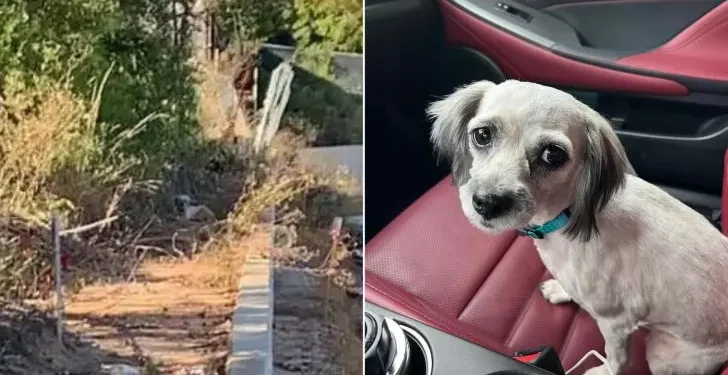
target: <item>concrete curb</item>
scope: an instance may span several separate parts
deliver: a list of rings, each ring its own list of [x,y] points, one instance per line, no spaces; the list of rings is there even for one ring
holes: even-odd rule
[[[257,254],[248,256],[240,283],[239,292],[233,318],[233,326],[231,336],[231,347],[226,366],[228,375],[273,375],[273,333],[272,329],[274,302],[272,271],[270,258],[265,258]]]
[[[231,347],[226,366],[227,375],[273,375],[273,323],[274,309],[273,270],[270,252],[268,258],[257,254],[248,254],[239,286],[239,291],[233,318],[233,326],[231,334]],[[300,151],[300,155],[303,163],[326,172],[334,172],[344,165],[361,185],[363,178],[362,145],[348,145],[305,149]],[[275,211],[272,207],[266,211],[261,221],[268,223],[271,233],[269,251],[274,247],[274,235]],[[358,215],[346,216],[346,226],[352,226],[358,231],[362,230],[363,218],[360,213]],[[361,290],[361,285],[357,285],[357,289]],[[361,274],[358,279],[361,282]]]

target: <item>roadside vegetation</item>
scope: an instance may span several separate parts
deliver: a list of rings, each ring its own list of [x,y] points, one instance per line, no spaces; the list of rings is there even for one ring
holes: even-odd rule
[[[362,93],[363,76],[358,75],[347,77],[336,71],[334,60],[337,54],[361,54],[363,50],[363,35],[362,0],[276,0],[263,2],[252,0],[211,0],[218,11],[222,29],[230,38],[222,37],[220,43],[228,44],[246,40],[243,50],[250,52],[250,43],[270,42],[295,45],[294,61],[297,65],[296,75],[292,85],[292,94],[283,121],[283,127],[304,138],[308,143],[319,146],[337,145],[362,142],[363,120]],[[277,61],[267,61],[263,55],[261,81],[265,84],[272,69],[277,65]],[[236,57],[242,61],[247,57],[247,53],[237,53]],[[234,45],[231,52],[242,49]]]
[[[193,0],[11,0],[0,3],[0,298],[10,302],[47,301],[53,292],[49,224],[53,214],[60,217],[65,230],[61,246],[69,267],[67,282],[71,296],[89,286],[142,281],[147,260],[163,260],[205,262],[213,258],[230,269],[219,279],[203,281],[234,290],[242,259],[243,243],[254,236],[265,208],[306,206],[322,192],[336,191],[343,182],[339,176],[319,176],[298,166],[294,148],[311,141],[309,129],[322,128],[316,118],[303,120],[300,114],[287,115],[287,127],[269,153],[251,156],[244,143],[233,146],[210,134],[212,129],[226,129],[234,119],[221,104],[214,84],[209,83],[214,70],[193,60]],[[361,52],[361,3],[356,1],[277,1],[219,0],[209,5],[218,10],[228,47],[229,63],[233,67],[262,43],[277,37],[294,42],[300,64],[317,72],[323,80],[331,80],[331,52],[336,51]],[[214,211],[214,221],[185,220],[175,199],[182,193]],[[0,369],[2,373],[58,373],[59,367],[17,367]],[[1,355],[23,358],[23,346],[38,345],[20,341]],[[337,116],[340,106],[357,106],[333,101],[320,117]],[[295,104],[301,108],[319,102],[323,94],[307,93],[310,102]],[[145,353],[134,353],[138,361],[154,364]],[[15,313],[11,325],[22,324]],[[328,218],[310,218],[320,225]],[[255,121],[246,124],[251,135]],[[12,334],[0,330],[0,339]],[[293,125],[308,120],[302,129]],[[0,319],[3,328],[10,324]]]

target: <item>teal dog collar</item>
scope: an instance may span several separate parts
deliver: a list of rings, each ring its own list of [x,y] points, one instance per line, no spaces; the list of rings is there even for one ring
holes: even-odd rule
[[[536,239],[542,239],[548,234],[556,231],[564,227],[568,223],[569,217],[569,213],[568,209],[562,212],[557,216],[553,219],[542,225],[536,226],[531,226],[518,230],[519,234],[529,236]]]

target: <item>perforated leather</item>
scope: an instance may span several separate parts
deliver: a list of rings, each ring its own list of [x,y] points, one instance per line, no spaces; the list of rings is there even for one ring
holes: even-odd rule
[[[508,355],[520,350],[546,345],[554,346],[566,368],[572,366],[590,349],[603,350],[603,341],[594,321],[574,304],[552,305],[542,298],[538,290],[538,284],[549,277],[535,250],[532,239],[518,236],[513,232],[491,237],[471,227],[462,213],[456,189],[450,185],[448,177],[430,190],[369,242],[366,247],[366,297],[368,301],[390,309],[477,344]],[[649,374],[644,357],[643,335],[638,333],[633,346],[634,365],[625,375]],[[585,369],[597,364],[596,360],[591,360],[582,367]]]
[[[722,211],[721,216],[722,224],[721,222],[723,234],[728,236],[728,148],[725,153],[724,162],[724,174],[722,194]]]

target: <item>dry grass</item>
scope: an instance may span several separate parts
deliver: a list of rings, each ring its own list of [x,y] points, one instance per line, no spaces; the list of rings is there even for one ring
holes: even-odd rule
[[[6,105],[0,109],[0,221],[0,283],[2,296],[22,298],[38,294],[47,282],[48,224],[53,213],[60,215],[66,228],[106,218],[110,222],[127,194],[147,183],[138,179],[134,169],[138,164],[135,159],[113,151],[140,131],[153,116],[103,144],[98,134],[97,114],[101,93],[99,89],[94,102],[86,102],[73,95],[68,86],[63,83],[40,85],[34,90],[17,92],[7,98]],[[66,244],[76,250],[82,247],[77,238],[69,238]],[[106,226],[99,226],[93,233],[97,234]]]
[[[50,251],[48,222],[53,213],[61,214],[66,229],[108,218],[112,220],[82,233],[64,236],[61,250],[73,259],[68,275],[71,297],[67,311],[72,329],[120,354],[133,356],[148,367],[149,374],[195,365],[217,366],[226,350],[234,298],[246,253],[266,249],[268,236],[258,226],[272,207],[283,214],[297,208],[307,213],[298,225],[306,231],[305,247],[317,253],[320,272],[341,262],[345,249],[332,245],[322,236],[351,181],[342,175],[323,176],[301,168],[295,159],[302,140],[284,134],[278,136],[270,153],[257,159],[246,154],[246,140],[233,151],[217,144],[212,150],[230,157],[219,172],[209,172],[193,151],[183,173],[174,165],[176,176],[159,175],[150,181],[144,159],[120,153],[124,142],[132,141],[155,116],[150,117],[114,137],[106,136],[110,128],[96,121],[102,89],[91,102],[78,99],[64,84],[50,84],[33,91],[16,91],[0,109],[0,296],[20,299],[49,297],[52,275],[48,259]],[[202,72],[200,99],[201,145],[232,124],[230,112],[220,104],[220,77],[216,71]],[[180,191],[193,190],[203,204],[215,209],[219,222],[197,223],[180,219],[168,200]]]
[[[80,213],[86,210],[99,212],[113,197],[114,189],[123,184],[122,174],[131,166],[111,158],[106,158],[98,152],[101,148],[96,136],[96,116],[98,101],[89,104],[75,97],[67,87],[49,85],[27,93],[20,93],[8,98],[5,113],[0,112],[0,189],[0,203],[5,211],[39,222],[47,223],[51,212],[56,211],[68,215],[70,220],[81,219]],[[84,199],[96,195],[94,200]],[[92,202],[98,206],[92,208]]]
[[[47,255],[50,251],[48,224],[54,212],[61,217],[65,229],[103,220],[103,224],[82,233],[63,237],[62,250],[72,259],[71,288],[81,287],[89,282],[133,279],[142,258],[158,255],[189,256],[211,242],[209,236],[223,226],[218,223],[202,225],[181,220],[171,202],[174,194],[195,192],[202,198],[211,199],[206,203],[219,209],[218,214],[223,217],[242,192],[243,169],[257,169],[244,154],[227,152],[225,148],[201,139],[190,144],[209,145],[199,150],[184,150],[188,162],[167,169],[174,172],[155,174],[151,180],[148,171],[159,167],[146,165],[143,157],[126,155],[120,151],[126,142],[131,142],[157,116],[151,115],[136,125],[119,132],[118,128],[98,123],[97,117],[105,76],[92,102],[77,98],[65,83],[38,85],[38,89],[13,91],[0,108],[0,243],[0,296],[12,298],[44,298],[48,296],[52,279]],[[222,155],[224,160],[218,160],[222,171],[207,171],[205,158],[214,154]],[[221,187],[228,189],[222,194],[218,194]],[[179,159],[177,155],[170,155],[170,160]]]
[[[260,224],[269,220],[265,212],[273,206],[283,213],[310,205],[313,198],[346,186],[352,181],[344,176],[322,176],[298,167],[291,149],[285,149],[279,142],[278,147],[258,168],[253,170],[234,208],[220,224],[203,250],[191,259],[150,259],[143,262],[139,268],[135,282],[130,282],[87,286],[74,295],[68,310],[74,332],[93,338],[105,350],[126,356],[135,355],[164,374],[201,366],[209,369],[224,363],[231,326],[230,321],[241,269],[249,252],[268,253],[270,232],[262,231]],[[312,216],[298,222],[308,245],[314,244],[308,236],[312,233],[321,246],[318,274],[335,282],[347,273],[339,263],[346,249],[337,244],[333,247],[323,237],[325,231]],[[324,307],[328,323],[348,327],[352,323],[346,315],[348,306],[343,290],[332,284],[333,289]],[[342,355],[356,344],[348,337],[341,337]],[[338,268],[338,272],[327,272],[334,267]]]
[[[203,136],[208,139],[225,142],[229,142],[234,139],[245,139],[251,137],[256,118],[252,113],[244,113],[237,97],[239,93],[235,87],[235,82],[242,66],[248,67],[260,48],[260,43],[249,42],[247,43],[236,43],[236,47],[224,52],[216,62],[200,62],[197,73],[199,85],[198,90],[198,119],[200,123]]]
[[[225,101],[223,85],[232,85],[228,80],[231,74],[222,72],[213,64],[201,65],[198,73],[200,84],[198,88],[198,96],[199,100],[198,111],[198,118],[200,123],[204,125],[201,129],[204,137],[208,139],[217,140],[221,140],[230,127],[235,116],[235,112],[234,108],[226,108],[223,104]]]

